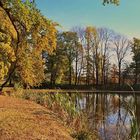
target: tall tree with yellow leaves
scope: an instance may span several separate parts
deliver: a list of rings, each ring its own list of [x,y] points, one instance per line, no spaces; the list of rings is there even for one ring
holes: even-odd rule
[[[45,77],[44,78],[44,73],[43,71],[44,69],[42,57],[42,51],[47,51],[48,53],[52,53],[55,48],[56,44],[56,33],[55,24],[51,21],[42,16],[40,12],[36,9],[35,4],[27,0],[23,1],[19,0],[1,0],[0,3],[0,14],[4,16],[1,16],[1,20],[4,20],[0,24],[0,69],[1,73],[0,78],[1,81],[5,81],[1,84],[1,90],[8,82],[13,74],[14,74],[18,77],[18,81],[22,84],[31,86],[35,86],[42,82],[42,81]]]

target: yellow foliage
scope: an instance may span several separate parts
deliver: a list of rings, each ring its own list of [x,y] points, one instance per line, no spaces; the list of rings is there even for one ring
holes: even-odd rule
[[[0,80],[3,80],[5,76],[6,76],[8,72],[12,62],[14,62],[16,58],[15,59],[15,55],[14,50],[12,44],[11,46],[12,41],[17,39],[17,34],[12,24],[11,23],[10,19],[6,15],[5,11],[0,7],[0,20],[1,18],[0,27]]]
[[[12,24],[11,23],[10,19],[8,17],[2,8],[0,6],[0,32],[3,31],[5,33],[6,37],[9,36],[14,39],[17,39],[17,34]]]
[[[97,38],[97,32],[96,28],[89,26],[86,28],[86,38],[89,39],[93,38]]]
[[[47,51],[50,55],[56,47],[56,29],[54,23],[42,15],[39,10],[38,10],[34,7],[30,7],[29,5],[25,3],[20,0],[14,0],[10,1],[6,0],[6,1],[2,0],[2,7],[0,7],[0,16],[1,20],[0,25],[0,72],[1,70],[0,80],[2,80],[6,77],[10,70],[12,65],[11,65],[15,60],[14,67],[14,74],[12,72],[12,75],[16,75],[16,79],[18,76],[18,80],[23,84],[32,86],[37,85],[42,82],[42,81],[45,77],[44,76],[44,63],[42,59],[42,52]]]
[[[7,74],[12,62],[16,61],[15,60],[15,56],[14,51],[10,45],[8,44],[0,43],[0,80],[3,80],[4,76]]]

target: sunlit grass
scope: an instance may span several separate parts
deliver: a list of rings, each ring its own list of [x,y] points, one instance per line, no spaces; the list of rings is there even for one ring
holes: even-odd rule
[[[24,100],[1,96],[0,99],[0,140],[21,140],[28,139],[32,140],[37,139],[41,140],[42,139],[55,139],[56,137],[60,138],[60,140],[64,138],[66,140],[72,140],[72,139],[69,134],[70,133],[67,128],[65,128],[60,120],[57,116],[57,115],[45,108],[32,102],[26,101]]]

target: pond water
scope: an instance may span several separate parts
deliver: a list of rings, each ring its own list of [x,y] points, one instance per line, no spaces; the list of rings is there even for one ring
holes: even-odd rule
[[[136,140],[140,140],[138,135],[139,131],[140,117],[140,95],[122,93],[120,94],[110,94],[104,93],[106,94],[100,93],[85,93],[81,95],[83,96],[78,96],[76,100],[76,108],[82,112],[87,116],[88,125],[89,129],[98,132],[98,136],[99,135],[101,140],[132,140],[132,139]]]

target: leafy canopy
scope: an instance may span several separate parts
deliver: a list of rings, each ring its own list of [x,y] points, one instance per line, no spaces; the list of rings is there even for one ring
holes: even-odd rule
[[[112,4],[119,5],[120,1],[121,0],[103,0],[103,4],[105,5],[106,4]]]
[[[42,51],[46,51],[51,54],[56,47],[56,32],[55,23],[54,23],[50,20],[44,17],[36,7],[34,3],[32,3],[28,0],[1,0],[0,3],[0,12],[1,20],[4,22],[0,22],[0,80],[4,80],[7,82],[11,77],[15,78],[17,82],[21,82],[23,84],[31,86],[37,85],[42,82],[42,81],[45,77],[44,76],[44,62],[42,58]]]

